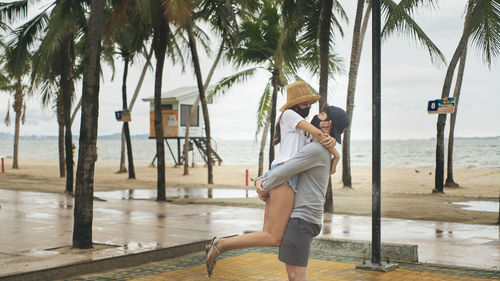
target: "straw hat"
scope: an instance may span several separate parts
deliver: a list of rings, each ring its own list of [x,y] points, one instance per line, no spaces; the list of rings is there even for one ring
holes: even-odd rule
[[[311,103],[311,104],[316,102],[320,99],[320,95],[313,95],[309,87],[305,82],[301,81],[297,81],[288,85],[287,90],[287,101],[280,109],[280,111],[285,111],[285,110],[294,106],[298,104],[305,103]]]

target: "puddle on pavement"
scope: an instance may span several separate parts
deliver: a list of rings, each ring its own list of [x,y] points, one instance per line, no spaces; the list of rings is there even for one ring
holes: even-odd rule
[[[94,192],[94,196],[99,198],[118,199],[154,199],[157,195],[157,191],[153,189],[129,189],[131,190],[102,191]],[[208,189],[200,188],[166,188],[166,198],[208,198]],[[247,191],[244,189],[212,189],[212,198],[246,198]],[[257,194],[254,189],[248,189],[248,198],[257,198]]]
[[[491,201],[467,201],[465,202],[453,202],[453,204],[460,205],[464,205],[461,209],[474,211],[495,212],[499,212],[499,202]]]

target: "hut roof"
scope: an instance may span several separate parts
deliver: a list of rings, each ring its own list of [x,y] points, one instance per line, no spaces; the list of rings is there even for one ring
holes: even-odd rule
[[[192,86],[188,87],[182,87],[178,88],[168,91],[162,93],[161,96],[162,99],[171,99],[176,101],[180,101],[182,100],[195,98],[199,94],[197,86]],[[150,101],[154,101],[154,96],[149,97],[141,99],[146,102]],[[210,92],[214,87],[213,85],[210,85],[205,92],[206,94]]]

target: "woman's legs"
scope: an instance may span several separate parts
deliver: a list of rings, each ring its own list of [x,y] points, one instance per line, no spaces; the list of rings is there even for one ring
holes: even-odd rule
[[[217,247],[219,251],[224,252],[237,249],[259,246],[277,247],[281,244],[281,240],[283,236],[291,213],[293,208],[294,198],[295,193],[291,187],[287,184],[284,184],[272,190],[266,203],[266,211],[269,210],[267,220],[265,219],[263,231],[250,233],[242,235],[222,239],[218,242]],[[208,255],[208,259],[213,259],[217,255],[215,250],[213,248]]]
[[[270,220],[271,222],[270,213],[270,204],[271,200],[268,199],[265,203],[265,209],[263,225],[262,231],[269,232],[271,232],[271,225]]]

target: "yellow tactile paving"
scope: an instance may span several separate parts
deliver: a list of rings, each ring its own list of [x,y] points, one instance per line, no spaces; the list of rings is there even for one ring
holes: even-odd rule
[[[201,265],[135,279],[135,281],[174,280],[287,280],[284,263],[279,262],[275,254],[253,253],[249,253],[239,256],[226,258],[218,261],[212,278],[208,279],[205,266]],[[427,272],[422,272],[399,269],[386,273],[356,270],[355,265],[343,263],[310,259],[307,274],[308,280],[372,280],[376,281],[391,280],[403,280],[407,281],[416,280],[448,280],[465,281],[488,280],[468,277]]]

